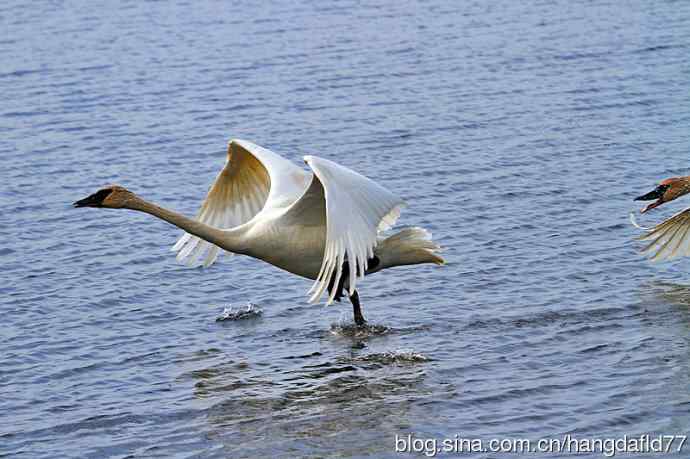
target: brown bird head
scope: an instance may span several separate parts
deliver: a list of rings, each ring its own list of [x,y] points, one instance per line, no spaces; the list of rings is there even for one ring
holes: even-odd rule
[[[126,208],[135,196],[132,192],[118,185],[109,185],[83,199],[73,203],[73,207],[86,207],[109,208]]]
[[[690,177],[674,177],[662,181],[655,189],[648,193],[638,197],[634,200],[645,201],[655,200],[649,204],[640,211],[644,213],[663,204],[671,201],[690,192]]]

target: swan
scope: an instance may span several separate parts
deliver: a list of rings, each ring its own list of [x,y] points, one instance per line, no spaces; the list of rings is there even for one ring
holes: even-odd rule
[[[651,228],[642,227],[635,222],[634,213],[629,214],[634,226],[646,231],[637,239],[650,242],[640,251],[652,261],[670,260],[681,256],[690,256],[690,211],[690,207],[677,213]],[[636,201],[655,201],[642,208],[639,213],[645,213],[664,204],[674,200],[690,192],[690,176],[674,177],[664,180],[650,192],[635,198]]]
[[[221,249],[233,254],[241,254],[259,259],[291,273],[314,281],[308,293],[310,303],[318,302],[327,290],[327,305],[347,294],[353,306],[354,321],[358,327],[366,324],[361,308],[357,287],[363,276],[392,267],[425,263],[446,264],[439,254],[440,247],[432,241],[430,232],[412,226],[387,237],[380,234],[395,223],[404,204],[400,198],[366,177],[332,161],[314,156],[303,156],[310,173],[271,151],[247,141],[234,139],[228,143],[226,163],[211,186],[195,220],[144,200],[120,185],[110,185],[73,204],[77,207],[88,207],[135,210],[147,213],[174,225],[185,231],[173,247],[179,261],[191,266],[207,267],[214,263]]]

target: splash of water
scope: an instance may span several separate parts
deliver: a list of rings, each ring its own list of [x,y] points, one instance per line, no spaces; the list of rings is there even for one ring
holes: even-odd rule
[[[246,305],[246,309],[241,309],[233,310],[232,305],[225,307],[223,311],[216,319],[217,322],[226,321],[233,321],[250,319],[259,317],[263,314],[263,310],[253,303],[249,303]]]
[[[331,325],[330,331],[333,335],[360,339],[372,336],[380,336],[389,333],[391,329],[383,325],[371,324],[367,324],[360,326],[350,323],[337,323]]]
[[[360,357],[360,360],[385,364],[395,364],[412,363],[427,362],[432,360],[431,358],[421,353],[408,349],[401,349],[397,350],[380,353],[373,353]]]

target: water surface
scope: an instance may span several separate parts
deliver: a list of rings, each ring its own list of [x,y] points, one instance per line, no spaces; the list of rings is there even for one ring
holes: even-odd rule
[[[690,420],[690,260],[652,266],[638,256],[627,214],[638,205],[631,200],[663,177],[688,174],[690,143],[690,6],[685,2],[547,1],[505,2],[259,2],[4,2],[0,8],[0,154],[3,161],[0,217],[0,456],[13,458],[194,457],[394,457],[394,435],[539,438],[565,435],[612,437],[649,433],[686,434]],[[307,305],[308,282],[246,257],[224,258],[207,271],[178,266],[169,250],[180,231],[147,216],[131,212],[72,209],[69,204],[108,183],[119,183],[154,201],[192,216],[224,161],[226,141],[233,137],[249,139],[301,164],[301,156],[315,153],[367,174],[409,201],[400,223],[427,227],[446,249],[447,266],[403,267],[367,278],[360,291],[366,317],[379,328],[368,336],[349,333],[350,305]],[[251,301],[264,313],[242,321],[215,321],[228,305],[239,309]],[[678,209],[679,203],[642,219],[647,225]]]

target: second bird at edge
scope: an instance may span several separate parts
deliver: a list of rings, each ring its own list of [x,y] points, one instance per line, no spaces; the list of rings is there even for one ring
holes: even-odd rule
[[[649,242],[646,246],[642,248],[641,252],[653,261],[671,260],[680,256],[690,256],[690,206],[651,228],[645,228],[638,226],[631,212],[631,219],[634,225],[646,231],[637,239]],[[645,213],[662,205],[690,193],[690,176],[674,177],[664,180],[653,190],[636,198],[635,200],[654,201],[639,211]]]

